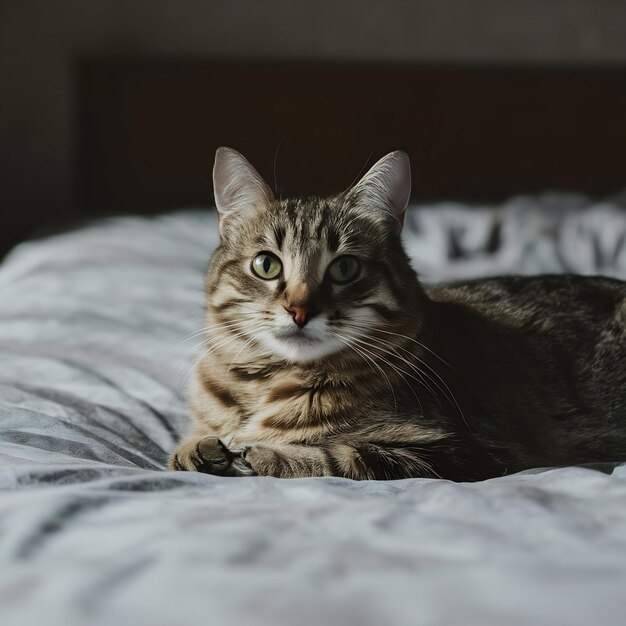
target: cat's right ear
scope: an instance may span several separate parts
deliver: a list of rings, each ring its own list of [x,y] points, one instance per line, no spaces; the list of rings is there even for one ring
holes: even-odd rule
[[[236,150],[226,147],[219,147],[216,152],[213,173],[213,179],[215,202],[218,213],[220,236],[224,234],[226,226],[244,211],[256,207],[267,207],[274,200],[274,196],[270,188],[250,163]]]

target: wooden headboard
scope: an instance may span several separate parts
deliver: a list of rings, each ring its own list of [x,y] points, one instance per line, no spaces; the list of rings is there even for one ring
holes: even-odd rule
[[[510,194],[559,188],[579,190],[599,197],[626,186],[626,68],[579,68],[374,66],[300,63],[175,62],[90,59],[78,63],[77,205],[84,211],[128,211],[149,213],[177,207],[212,203],[210,177],[214,149],[223,144],[238,148],[274,186],[274,171],[278,188],[283,194],[331,193],[347,187],[365,166],[387,151],[400,147],[409,153],[413,166],[414,199],[500,200]]]

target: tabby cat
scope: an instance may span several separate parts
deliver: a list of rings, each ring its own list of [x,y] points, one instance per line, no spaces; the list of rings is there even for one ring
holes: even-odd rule
[[[396,150],[378,161],[353,188],[334,197],[279,200],[244,157],[231,148],[218,149],[213,175],[221,241],[211,260],[206,283],[206,354],[196,365],[189,393],[194,428],[169,461],[170,468],[231,476],[256,475],[282,477],[336,476],[357,479],[395,479],[411,477],[439,477],[454,480],[477,480],[534,467],[626,460],[626,283],[607,278],[570,275],[496,278],[422,287],[402,247],[400,233],[412,183],[408,155]]]

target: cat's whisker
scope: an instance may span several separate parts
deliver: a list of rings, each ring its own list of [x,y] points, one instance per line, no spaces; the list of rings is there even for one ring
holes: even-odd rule
[[[419,379],[401,369],[401,371],[424,386],[436,398],[436,394],[432,389],[424,380],[424,373],[411,362],[397,353],[394,348],[398,347],[384,342],[380,342],[386,347],[392,348],[392,350],[388,350],[377,345],[368,342],[361,338],[355,338],[355,340],[369,346],[373,349],[377,349],[402,361],[410,367],[414,372],[420,376]],[[367,337],[375,342],[377,340],[372,337]]]
[[[209,324],[202,325],[195,331],[191,335],[199,334],[200,333],[205,332],[213,328],[218,327],[235,322],[244,321],[249,318],[248,314],[240,314],[240,317],[237,318],[227,319]]]
[[[216,350],[227,345],[231,342],[246,336],[250,329],[240,330],[238,332],[228,331],[222,334],[222,339],[214,343],[210,343],[205,351],[199,355],[182,376],[182,381],[179,379],[176,384],[179,391],[182,391],[182,387],[185,383],[192,369],[194,369],[197,364]],[[210,341],[210,338],[206,338],[203,343]],[[256,331],[256,326],[251,329]]]
[[[202,346],[206,345],[206,339],[204,336],[201,341],[197,343],[186,351],[183,355],[179,357],[173,367],[174,372],[177,372],[182,365],[187,362],[187,361],[192,355],[200,350]],[[196,361],[195,358],[191,366],[192,368]]]
[[[277,160],[280,149],[285,139],[284,135],[277,147],[275,152],[273,165],[274,183],[274,187],[275,191],[279,193],[279,200],[283,201],[282,200],[282,189],[279,190],[277,182]]]
[[[333,333],[336,337],[346,345],[350,350],[354,351],[357,355],[361,357],[374,373],[376,376],[376,371],[372,367],[372,363],[381,372],[386,379],[390,390],[393,396],[397,415],[397,404],[393,390],[390,382],[388,378],[380,366],[369,356],[363,352],[358,348],[354,346],[354,344],[337,333]]]
[[[423,414],[423,406],[413,386],[408,382],[404,376],[405,375],[415,380],[427,388],[431,394],[435,395],[428,385],[422,380],[418,379],[414,376],[390,362],[385,358],[378,355],[380,359],[390,367],[405,383],[413,393],[419,405],[420,411]],[[409,366],[413,367],[411,363],[406,360],[395,353],[383,349],[378,346],[374,345],[352,335],[350,335],[352,339],[360,344],[366,345],[372,349],[380,351],[405,361]]]
[[[241,304],[236,304],[237,308],[247,312],[249,312],[254,315],[262,314],[263,313],[267,313],[267,311],[262,311],[255,309],[254,308],[245,306]]]
[[[179,392],[181,392],[188,379],[190,373],[197,365],[200,362],[205,358],[212,352],[214,348],[210,347],[205,350],[199,354],[187,368],[180,373],[177,380],[175,384]],[[228,339],[229,340],[235,340],[236,336]]]
[[[377,372],[372,366],[371,361],[366,360],[364,356],[355,349],[351,342],[337,333],[333,332],[331,334],[341,341],[348,349],[354,351],[357,356],[360,356],[376,376]]]
[[[246,322],[248,318],[239,318],[235,320],[229,320],[225,322],[221,322],[202,327],[202,328],[189,335],[179,342],[177,345],[178,346],[191,340],[192,339],[216,329],[220,328],[224,328],[245,322]]]
[[[368,339],[376,340],[391,347],[401,349],[409,354],[418,361],[431,372],[433,376],[419,368],[414,364],[409,363],[406,359],[403,359],[415,372],[427,379],[436,386],[446,399],[455,407],[469,432],[471,430],[463,412],[451,389],[439,374],[418,356],[402,347],[368,335]],[[437,395],[423,381],[421,381],[430,391],[435,398]],[[367,327],[371,331],[375,331],[378,329]],[[443,389],[438,383],[438,379],[444,387]],[[402,358],[397,355],[397,358]]]
[[[163,352],[162,358],[169,361],[178,351],[178,349],[186,343],[206,334],[212,330],[223,327],[225,323],[221,322],[221,323],[205,326],[185,337],[176,344],[173,345]],[[201,342],[187,351],[182,357],[178,357],[177,363],[186,358],[188,354],[197,349],[203,343]],[[237,324],[247,321],[244,317],[234,322]]]
[[[372,336],[368,334],[367,337],[371,340],[390,348],[394,351],[393,356],[402,360],[410,366],[421,378],[420,383],[426,387],[435,398],[437,395],[430,386],[423,380],[426,379],[436,384],[431,377],[421,370],[414,364],[410,362],[402,356],[397,354],[396,350],[400,349],[404,351],[411,357],[418,359],[419,358],[410,351],[400,346]],[[351,327],[347,323],[345,327]],[[443,393],[442,389],[439,390]],[[388,354],[392,354],[390,351]],[[361,341],[363,341],[361,336]]]
[[[361,176],[361,175],[365,170],[374,152],[374,150],[372,150],[369,155],[368,157],[354,178],[351,183],[347,188],[348,189],[352,188],[353,186]]]
[[[406,380],[405,375],[416,380],[426,387],[430,390],[427,385],[417,379],[409,373],[395,365],[390,362],[382,357],[379,357],[398,375],[411,391],[416,399],[419,407],[420,414],[424,414],[423,406],[416,391],[413,386]],[[369,344],[373,350],[380,350],[380,348],[376,346]]]
[[[202,340],[187,350],[183,356],[179,358],[178,362],[187,360],[188,356],[197,350],[208,341],[212,338],[207,336],[209,332],[213,332],[215,331],[207,331],[203,330],[195,334],[198,336],[203,335]],[[238,322],[227,326],[219,325],[219,329],[224,331],[239,330],[239,325],[244,322]]]
[[[370,354],[369,358],[372,362],[379,370],[386,380],[394,400],[394,404],[396,413],[397,414],[398,405],[397,404],[397,399],[390,380],[384,371],[376,361],[375,359],[371,358],[371,353],[367,350],[361,347],[357,348],[350,340],[343,337],[334,331],[333,332],[336,336],[349,342],[350,347],[358,353],[362,350],[365,355]]]
[[[435,353],[429,348],[420,342],[408,336],[383,330],[377,327],[356,324],[352,322],[346,324],[346,326],[350,325],[358,326],[371,332],[379,332],[392,335],[398,337],[411,341],[415,343],[429,352],[456,373],[458,373],[454,368]],[[418,356],[402,347],[398,346],[399,348],[404,350],[412,355],[439,379],[439,380],[446,388],[454,405],[456,405],[457,409],[462,413],[457,401],[448,385],[438,373],[431,366]]]
[[[444,359],[429,347],[416,339],[416,338],[401,334],[394,331],[387,331],[377,328],[376,330],[379,332],[396,336],[405,339],[414,343],[428,352],[461,378],[467,380],[467,377],[461,372]],[[388,327],[393,327],[393,324],[386,322],[381,322],[382,325]],[[413,314],[407,313],[409,315]]]
[[[261,322],[258,322],[244,329],[238,329],[235,331],[231,328],[221,335],[222,338],[215,342],[215,338],[209,337],[205,340],[209,345],[209,350],[207,355],[225,345],[227,345],[230,340],[240,339],[241,338],[247,336],[250,331],[255,331],[265,323]]]
[[[236,354],[231,361],[226,371],[227,375],[229,373],[233,365],[241,353],[245,348],[256,340],[257,340],[260,335],[266,330],[262,325],[261,327],[257,326],[256,329],[258,332],[245,343]]]

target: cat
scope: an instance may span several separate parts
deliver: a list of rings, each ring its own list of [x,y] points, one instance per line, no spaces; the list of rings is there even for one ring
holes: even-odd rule
[[[423,287],[410,264],[399,237],[411,189],[411,167],[406,153],[397,150],[380,159],[351,189],[334,197],[279,200],[249,162],[232,148],[219,148],[216,154],[213,177],[221,243],[212,256],[206,282],[206,352],[196,365],[190,386],[191,433],[169,460],[169,468],[228,476],[316,477],[331,476],[360,479],[442,478],[457,481],[475,481],[531,468],[626,460],[626,283],[609,278],[568,275],[494,278]]]

